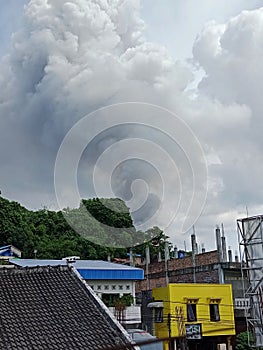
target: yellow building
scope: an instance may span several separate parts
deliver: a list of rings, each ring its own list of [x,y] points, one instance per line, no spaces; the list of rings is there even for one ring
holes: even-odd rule
[[[182,341],[186,339],[190,349],[231,349],[230,340],[235,333],[234,312],[232,298],[232,285],[206,284],[170,284],[166,287],[153,289],[152,294],[155,301],[148,306],[153,308],[155,327],[155,335],[159,338],[176,337]]]

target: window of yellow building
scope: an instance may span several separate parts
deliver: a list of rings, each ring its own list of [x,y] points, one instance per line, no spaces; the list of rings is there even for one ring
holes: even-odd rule
[[[197,321],[196,306],[196,304],[187,304],[187,321],[189,322],[193,322]]]
[[[197,309],[196,305],[198,301],[198,299],[187,299],[187,321],[189,322],[193,322],[197,321]]]
[[[154,308],[155,312],[154,319],[156,323],[160,323],[163,322],[163,308]]]
[[[220,320],[220,311],[219,309],[220,299],[210,299],[209,309],[210,313],[210,321],[215,322],[219,322]]]

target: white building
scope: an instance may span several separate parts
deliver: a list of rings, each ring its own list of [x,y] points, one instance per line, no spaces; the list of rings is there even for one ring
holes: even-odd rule
[[[127,327],[134,327],[141,323],[141,309],[140,305],[135,305],[135,281],[144,279],[144,270],[130,266],[113,263],[105,261],[95,260],[58,260],[21,259],[18,260],[10,260],[11,263],[21,267],[65,265],[68,264],[74,266],[81,276],[109,308],[110,310],[121,323]],[[128,303],[129,306],[123,307],[124,302]]]

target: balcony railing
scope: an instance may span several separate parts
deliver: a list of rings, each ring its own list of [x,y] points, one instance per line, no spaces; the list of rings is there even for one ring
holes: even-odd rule
[[[119,322],[123,324],[134,324],[141,323],[141,306],[137,305],[127,306],[124,310],[118,310],[114,307],[109,307],[109,309]]]

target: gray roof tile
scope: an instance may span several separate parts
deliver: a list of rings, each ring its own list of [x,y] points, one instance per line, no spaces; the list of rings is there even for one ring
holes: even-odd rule
[[[64,266],[57,267],[42,267],[22,269],[9,269],[0,271],[0,348],[14,350],[48,349],[87,350],[94,350],[108,346],[127,343],[127,338],[121,330],[101,306],[94,296],[78,277],[71,268]]]

